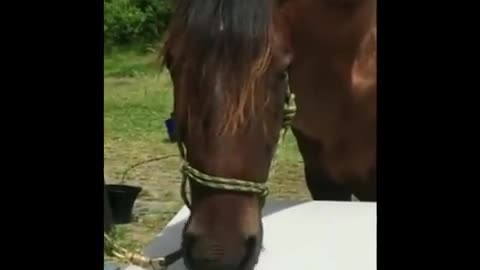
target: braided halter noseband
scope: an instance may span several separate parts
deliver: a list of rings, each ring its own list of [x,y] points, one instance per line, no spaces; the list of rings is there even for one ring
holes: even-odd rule
[[[185,205],[191,209],[191,203],[187,196],[186,185],[189,180],[194,181],[199,184],[210,188],[222,190],[233,191],[255,194],[263,200],[265,199],[269,192],[268,188],[265,182],[254,182],[237,179],[214,176],[201,172],[188,164],[186,149],[182,142],[178,140],[178,144],[180,155],[183,160],[183,164],[180,170],[182,174],[181,195]],[[288,73],[286,71],[285,73],[287,84],[286,97],[284,105],[284,114],[282,126],[280,133],[279,140],[277,144],[277,151],[278,153],[279,146],[283,140],[287,131],[291,124],[296,112],[295,96],[290,90],[288,77]],[[276,156],[275,154],[271,168],[275,168]]]

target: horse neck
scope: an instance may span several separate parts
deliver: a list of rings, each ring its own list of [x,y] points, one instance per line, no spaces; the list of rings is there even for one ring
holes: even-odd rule
[[[376,25],[376,0],[344,0],[342,5],[329,0],[295,0],[285,7],[284,12],[289,24],[294,55],[294,60],[291,77],[292,87],[297,96],[298,112],[294,123],[295,127],[327,144],[334,144],[338,137],[350,134],[358,134],[358,138],[362,137],[362,132],[370,134],[375,127],[375,120],[376,116],[372,111],[376,112],[376,84],[369,87],[366,97],[360,99],[356,96],[355,87],[352,77],[352,73],[367,35]]]
[[[336,52],[338,54],[343,51],[345,53],[349,52],[352,59],[357,49],[360,45],[362,39],[371,28],[376,26],[376,0],[292,0],[286,4],[282,11],[284,17],[288,22],[292,40],[292,44],[295,48],[296,53],[301,52],[319,58],[323,51],[332,55],[331,51]]]

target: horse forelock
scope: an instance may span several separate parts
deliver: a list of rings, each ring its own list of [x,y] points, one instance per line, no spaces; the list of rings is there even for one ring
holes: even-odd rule
[[[219,106],[222,101],[222,120],[215,127],[216,134],[235,133],[239,127],[262,110],[256,110],[256,105],[262,103],[257,100],[266,98],[267,91],[254,91],[262,80],[271,60],[271,32],[273,1],[267,0],[179,0],[174,13],[169,36],[165,45],[165,51],[175,50],[176,63],[181,67],[179,74],[183,86],[177,98],[181,100],[182,110],[189,125],[198,123],[198,117],[204,116]]]

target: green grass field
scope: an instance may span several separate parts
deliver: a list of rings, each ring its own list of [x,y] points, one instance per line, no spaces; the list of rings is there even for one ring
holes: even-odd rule
[[[164,125],[164,120],[168,118],[172,108],[172,94],[170,78],[167,71],[161,71],[155,54],[140,54],[133,51],[124,50],[105,56],[104,99],[104,169],[107,179],[107,183],[118,183],[124,170],[131,164],[148,159],[168,154],[177,154],[177,146],[166,141],[167,135]],[[127,184],[140,185],[143,189],[135,208],[136,221],[130,224],[117,227],[117,239],[125,246],[139,249],[153,239],[180,208],[183,204],[179,195],[180,183],[180,175],[178,171],[180,164],[179,159],[173,158],[144,165],[130,172],[127,178]],[[285,199],[306,200],[310,198],[304,181],[302,162],[297,150],[293,137],[290,132],[287,138],[281,147],[278,167],[269,181],[271,191],[270,198]]]

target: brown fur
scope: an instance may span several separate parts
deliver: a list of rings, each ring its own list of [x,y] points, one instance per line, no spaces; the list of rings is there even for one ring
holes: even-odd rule
[[[174,85],[175,113],[181,140],[185,143],[188,153],[187,159],[192,166],[206,174],[252,181],[266,181],[280,127],[286,82],[281,75],[288,67],[291,89],[296,94],[297,112],[292,126],[305,164],[306,181],[313,198],[319,200],[349,200],[352,193],[361,200],[376,201],[376,0],[271,0],[182,0],[172,22],[164,51]],[[247,239],[262,240],[259,199],[252,195],[211,189],[196,185],[192,185],[192,214],[185,228],[184,245],[192,269],[224,269],[237,268],[245,256],[249,257],[243,269],[252,269],[258,254],[260,242],[255,242],[255,251],[251,255],[245,247]],[[219,24],[224,22],[225,28],[220,30]]]
[[[181,77],[188,79],[182,83],[189,85],[188,90],[179,92],[182,110],[179,110],[179,121],[186,121],[190,131],[193,127],[200,128],[206,127],[196,125],[196,116],[207,117],[215,103],[208,100],[216,98],[225,104],[225,108],[219,121],[221,125],[215,125],[214,136],[234,134],[253,117],[258,117],[262,112],[259,100],[268,100],[268,92],[254,92],[260,88],[272,58],[270,30],[271,23],[263,25],[263,29],[252,32],[239,26],[231,31],[246,31],[239,35],[233,35],[229,33],[229,18],[220,15],[209,18],[200,18],[198,23],[203,23],[209,31],[202,31],[200,26],[189,23],[190,13],[195,13],[191,4],[199,1],[182,0],[177,3],[179,7],[172,20],[168,36],[165,43],[164,52],[174,54],[178,68],[184,74],[189,74]],[[220,83],[226,91],[220,95],[214,91],[216,83]],[[222,1],[221,5],[225,6],[234,0]],[[227,24],[222,31],[219,24]],[[211,80],[211,74],[215,74],[216,80]],[[200,101],[204,106],[197,106]]]
[[[336,4],[327,2],[310,0],[291,0],[283,10],[288,18],[291,29],[296,61],[292,65],[291,74],[292,88],[297,96],[298,112],[293,125],[296,129],[317,141],[318,150],[315,154],[304,155],[304,159],[325,169],[332,179],[347,186],[359,186],[358,180],[370,186],[371,173],[376,170],[376,10],[376,0],[351,0]],[[365,188],[351,189],[354,194]],[[313,9],[317,15],[311,14]]]

